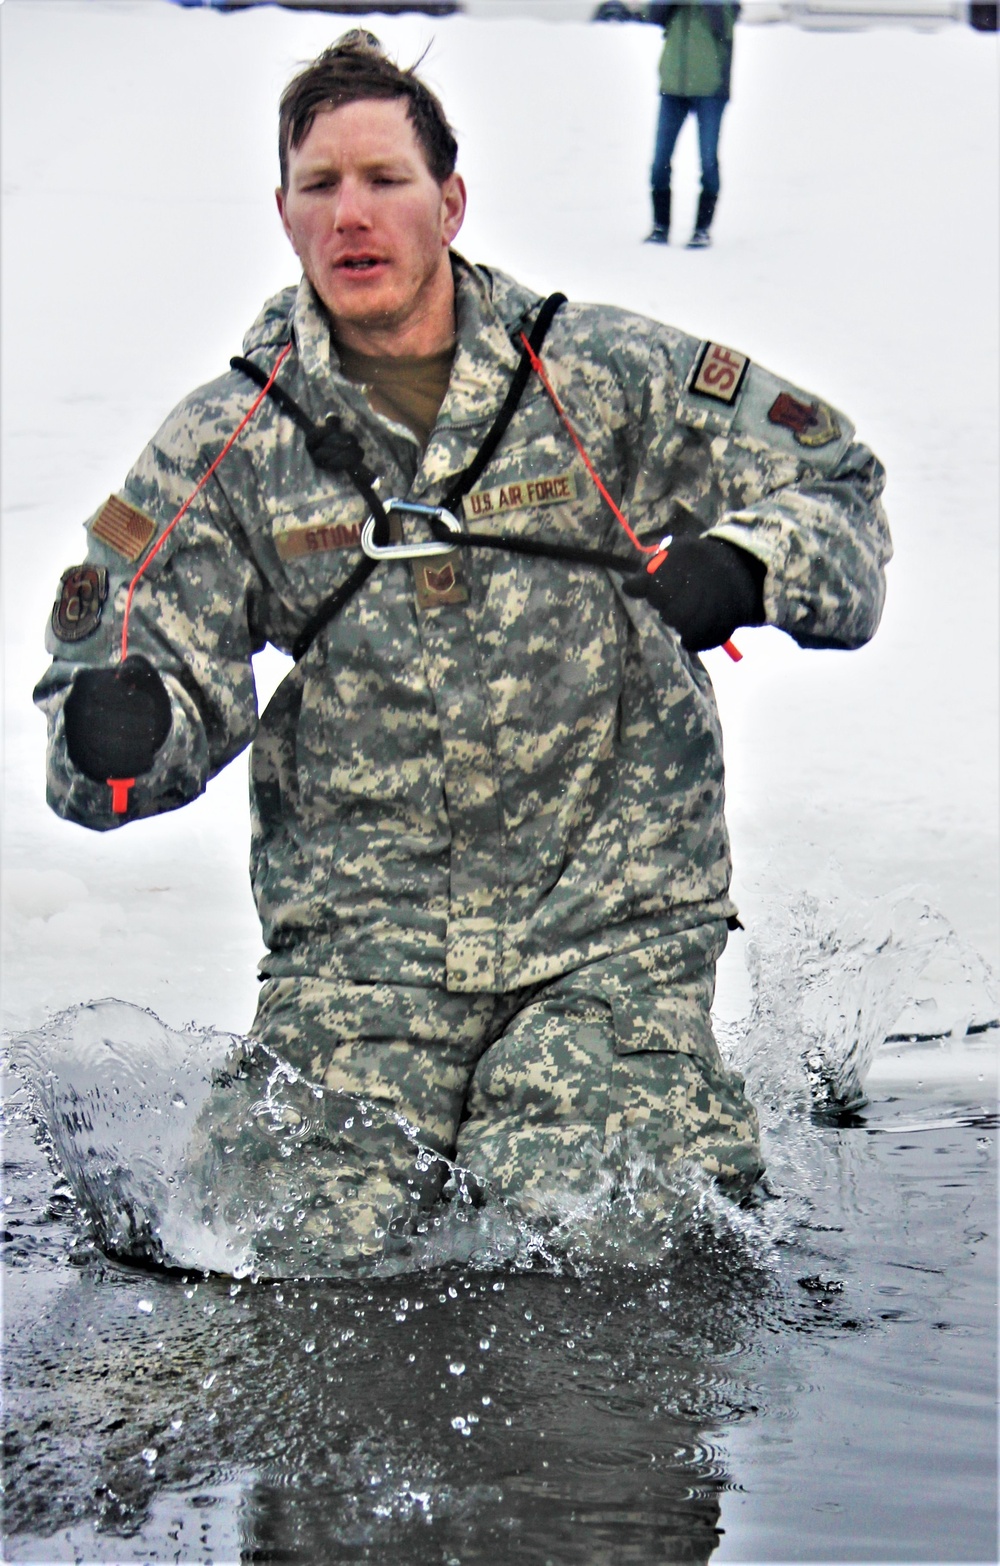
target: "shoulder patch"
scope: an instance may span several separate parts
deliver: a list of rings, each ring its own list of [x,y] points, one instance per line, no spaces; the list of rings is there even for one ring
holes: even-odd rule
[[[768,419],[772,423],[789,429],[800,444],[809,447],[823,446],[839,438],[842,433],[838,422],[830,407],[820,402],[804,403],[786,392],[781,392],[768,410]]]
[[[157,525],[152,519],[117,496],[111,496],[103,506],[91,528],[91,533],[131,563],[138,559],[150,542],[157,530]]]
[[[751,362],[749,357],[717,343],[705,342],[700,350],[687,385],[688,392],[713,399],[730,407],[734,403],[741,389]]]
[[[81,565],[69,569],[62,575],[59,594],[53,607],[51,621],[53,632],[58,639],[65,642],[77,642],[89,636],[100,623],[103,606],[108,594],[108,573],[106,568],[89,565]]]

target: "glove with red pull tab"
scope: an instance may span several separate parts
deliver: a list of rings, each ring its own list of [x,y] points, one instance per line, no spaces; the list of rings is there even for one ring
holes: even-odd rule
[[[662,563],[654,573],[643,570],[624,578],[621,588],[628,597],[648,599],[667,625],[677,633],[685,650],[698,653],[724,644],[738,627],[764,624],[763,586],[767,568],[752,555],[729,542],[711,537],[682,538],[672,543]]]
[[[148,772],[171,727],[171,708],[169,695],[157,669],[141,654],[132,654],[114,669],[78,669],[64,709],[67,752],[74,765],[89,778],[102,783],[112,778],[133,778]]]

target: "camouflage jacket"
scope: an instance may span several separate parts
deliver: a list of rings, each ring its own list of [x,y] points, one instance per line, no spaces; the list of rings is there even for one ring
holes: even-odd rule
[[[624,598],[612,572],[489,550],[461,551],[460,589],[417,594],[417,563],[383,563],[293,669],[258,720],[251,656],[268,641],[287,651],[310,617],[356,564],[365,505],[348,477],[319,471],[297,426],[267,398],[135,588],[129,643],[162,671],[172,702],[172,727],[151,771],[136,781],[127,820],[174,808],[192,799],[252,740],[252,880],[269,951],[263,972],[438,985],[457,991],[507,991],[732,912],[719,719],[708,675],[646,603]],[[871,637],[880,616],[890,546],[880,502],[883,471],[842,415],[731,351],[614,307],[564,304],[543,349],[547,369],[597,469],[641,536],[707,532],[740,545],[766,564],[766,618],[806,646],[856,647]],[[284,343],[293,342],[278,379],[316,422],[332,412],[360,441],[382,493],[435,503],[476,452],[503,399],[518,360],[517,335],[541,301],[507,276],[456,259],[458,345],[448,393],[425,451],[407,429],[372,412],[362,390],[341,376],[328,321],[306,281],[272,298],[245,339],[244,352],[268,371]],[[182,401],[143,453],[121,489],[88,522],[89,612],[68,611],[65,578],[48,636],[54,660],[35,693],[49,720],[48,800],[62,817],[99,830],[116,826],[108,788],[79,774],[66,755],[62,708],[77,666],[115,663],[128,581],[250,406],[256,388],[232,371]],[[591,483],[540,382],[533,375],[503,442],[464,507],[467,526],[629,553],[619,526]]]

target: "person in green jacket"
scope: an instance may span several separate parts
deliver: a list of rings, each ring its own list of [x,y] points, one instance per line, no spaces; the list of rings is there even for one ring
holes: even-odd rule
[[[686,0],[679,4],[649,4],[645,9],[645,19],[664,28],[664,42],[659,68],[661,101],[651,178],[654,223],[647,242],[662,244],[668,243],[671,211],[671,161],[679,132],[689,112],[697,116],[702,180],[694,232],[687,248],[703,248],[710,244],[710,228],[720,189],[718,146],[722,117],[729,96],[734,27],[740,8],[739,4],[711,4],[701,0]]]

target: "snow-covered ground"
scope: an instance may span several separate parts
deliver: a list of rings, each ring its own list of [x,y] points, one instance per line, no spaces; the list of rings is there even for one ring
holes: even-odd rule
[[[371,23],[404,62],[420,55],[458,130],[472,203],[459,247],[548,291],[617,302],[734,345],[846,410],[889,468],[887,500],[897,548],[882,629],[859,654],[804,653],[775,631],[742,632],[743,664],[709,656],[724,715],[738,896],[749,924],[766,891],[782,896],[823,883],[831,859],[859,898],[915,882],[981,956],[997,959],[997,41],[970,31],[813,34],[785,28],[740,28],[723,148],[724,188],[711,252],[643,247],[659,33],[646,27],[377,17]],[[83,557],[82,519],[113,489],[171,404],[226,364],[264,297],[297,275],[273,207],[275,102],[285,79],[347,24],[341,18],[263,8],[230,14],[182,10],[158,0],[7,0],[0,10],[3,80],[3,415],[5,1023],[20,1026],[75,1001],[110,994],[151,1007],[167,1021],[245,1030],[253,1014],[260,940],[245,871],[248,828],[243,760],[184,812],[101,837],[59,822],[43,798],[44,723],[30,706],[30,688],[46,664],[41,635],[61,571]],[[694,136],[688,126],[677,157],[678,240],[685,237],[696,193]],[[741,953],[735,942],[723,965],[721,1007],[742,1006]],[[259,659],[262,692],[281,674],[276,654]]]

